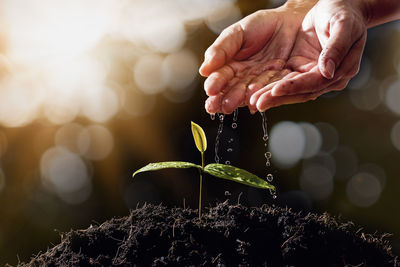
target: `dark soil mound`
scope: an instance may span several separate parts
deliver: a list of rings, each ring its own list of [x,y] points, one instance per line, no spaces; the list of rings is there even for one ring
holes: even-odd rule
[[[136,266],[281,266],[400,266],[383,236],[364,234],[351,222],[341,223],[326,214],[319,216],[311,213],[305,216],[286,209],[264,206],[260,208],[249,208],[239,205],[231,206],[226,202],[206,210],[200,224],[195,210],[160,206],[147,205],[132,211],[128,217],[108,221],[99,226],[92,226],[85,230],[72,231],[63,235],[60,244],[37,256],[27,265],[40,266]]]

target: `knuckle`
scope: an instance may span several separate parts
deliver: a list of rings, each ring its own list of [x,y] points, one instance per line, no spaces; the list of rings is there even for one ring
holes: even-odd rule
[[[360,69],[361,68],[357,65],[358,66],[353,67],[349,73],[350,78],[352,78],[358,74]]]

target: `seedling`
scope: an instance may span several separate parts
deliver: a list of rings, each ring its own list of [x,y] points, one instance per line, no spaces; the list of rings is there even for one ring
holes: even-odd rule
[[[133,177],[137,174],[143,172],[159,170],[169,168],[198,168],[200,176],[199,195],[199,211],[198,209],[199,220],[201,220],[201,211],[202,183],[203,173],[206,173],[216,177],[233,181],[257,188],[268,189],[275,191],[275,187],[266,181],[251,173],[239,168],[229,165],[213,163],[205,166],[204,152],[207,150],[207,139],[204,130],[200,126],[193,122],[191,122],[191,128],[196,147],[201,152],[201,166],[190,162],[173,161],[165,162],[151,163],[134,172]]]

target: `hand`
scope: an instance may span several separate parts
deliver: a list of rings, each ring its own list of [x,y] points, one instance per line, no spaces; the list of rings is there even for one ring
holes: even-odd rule
[[[293,7],[288,4],[276,9],[259,11],[226,28],[205,53],[205,60],[200,69],[200,73],[207,78],[204,85],[208,98],[205,106],[208,113],[230,113],[239,106],[249,105],[251,96],[266,85],[282,78],[291,71],[284,68],[292,51],[295,40],[302,21],[305,15],[314,3],[314,1],[299,1],[303,4]],[[250,110],[254,113],[257,109],[252,106]]]
[[[285,67],[291,71],[281,80],[270,84],[252,94],[249,105],[251,110],[255,108],[261,111],[280,105],[303,102],[314,99],[327,92],[344,89],[351,78],[355,76],[358,72],[363,51],[366,40],[366,22],[363,16],[361,6],[354,1],[338,0],[320,0],[310,11],[306,16],[299,31],[294,47]]]

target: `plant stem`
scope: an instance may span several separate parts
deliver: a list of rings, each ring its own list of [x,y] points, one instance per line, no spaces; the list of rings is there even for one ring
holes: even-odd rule
[[[202,163],[202,170],[200,170],[200,184],[199,201],[199,213],[198,211],[199,217],[199,221],[201,221],[201,211],[202,195],[202,175],[204,168],[204,154],[202,151],[201,155]]]

